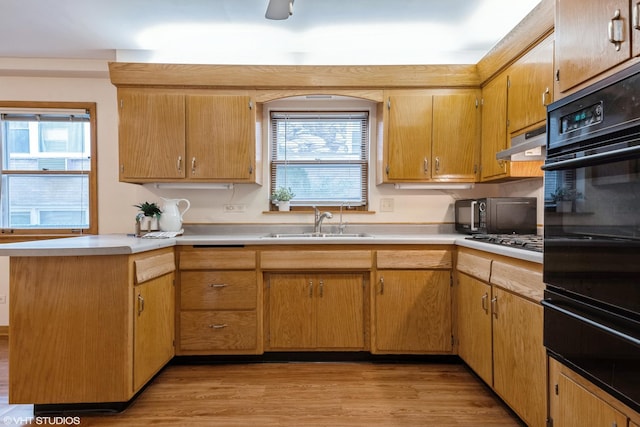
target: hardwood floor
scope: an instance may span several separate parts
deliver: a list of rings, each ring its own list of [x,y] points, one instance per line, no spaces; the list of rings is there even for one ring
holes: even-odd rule
[[[209,365],[172,365],[167,367],[125,412],[116,415],[80,416],[81,426],[222,426],[226,427],[243,426],[267,427],[274,426],[421,426],[524,426],[489,389],[460,364],[410,364],[333,362],[323,363],[249,363]],[[33,417],[32,405],[7,405],[8,386],[7,338],[0,336],[0,423],[7,425],[26,425],[28,417]]]

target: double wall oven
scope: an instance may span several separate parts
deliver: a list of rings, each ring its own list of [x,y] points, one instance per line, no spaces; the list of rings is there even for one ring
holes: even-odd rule
[[[544,257],[544,280],[547,285],[544,301],[544,342],[550,356],[569,366],[635,410],[640,411],[640,64],[548,106],[547,135],[547,159],[545,163]]]

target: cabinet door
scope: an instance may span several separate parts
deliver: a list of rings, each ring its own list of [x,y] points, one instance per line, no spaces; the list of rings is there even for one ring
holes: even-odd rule
[[[188,177],[195,179],[252,180],[255,158],[255,111],[249,96],[189,95],[187,99],[187,127]]]
[[[507,74],[501,74],[489,82],[486,86],[482,88],[482,107],[481,158],[481,181],[486,181],[499,178],[506,176],[507,170],[507,162],[496,160],[496,153],[507,148]]]
[[[543,323],[543,310],[541,306],[493,286],[492,310],[493,314],[494,366],[494,389],[520,416],[530,426],[544,426],[546,415],[546,353],[542,343]]]
[[[120,89],[118,93],[119,103],[119,142],[120,180],[179,178],[185,178],[185,99],[184,95],[129,89]]]
[[[377,352],[438,353],[447,353],[451,351],[451,309],[450,272],[446,270],[416,270],[412,271],[394,270],[378,271],[375,293],[375,348]]]
[[[316,311],[317,334],[316,347],[321,348],[343,348],[360,349],[364,348],[364,303],[363,276],[359,274],[320,274],[316,291],[317,300]]]
[[[509,132],[513,133],[538,123],[542,124],[546,119],[546,105],[553,101],[553,37],[548,37],[519,59],[508,69],[509,80],[508,89],[508,116]]]
[[[406,180],[425,180],[430,179],[431,173],[432,117],[433,100],[431,95],[391,95],[387,99],[387,115],[386,126],[385,151],[387,160],[385,169],[386,182],[390,182]]]
[[[133,386],[134,392],[140,388],[174,356],[174,289],[173,285],[174,279],[174,273],[158,277],[134,287],[135,308],[134,325],[134,365]]]
[[[604,427],[617,426],[623,426],[627,425],[627,417],[579,385],[563,374],[560,374],[558,385],[558,399],[559,407],[557,417],[554,421],[554,426],[569,427],[600,426]]]
[[[476,178],[480,145],[480,124],[481,117],[479,107],[480,94],[475,92],[445,95],[437,95],[433,97],[433,130],[431,175],[434,180],[447,181],[465,181],[474,182]]]
[[[629,0],[604,0],[594,1],[572,0],[556,0],[555,36],[556,44],[556,67],[559,73],[559,90],[563,92],[621,63],[630,58],[631,50],[629,23]],[[616,26],[621,24],[623,41],[617,49],[615,44],[609,41],[608,34],[608,29],[610,25]],[[614,20],[617,10],[620,14],[619,19]]]
[[[315,328],[314,305],[314,287],[319,283],[314,283],[314,279],[302,274],[271,274],[269,280],[269,344],[271,349],[309,349],[314,347],[315,338],[314,333]]]
[[[488,384],[493,384],[492,345],[492,333],[490,308],[491,286],[463,273],[458,273],[457,300],[458,351],[459,356]]]

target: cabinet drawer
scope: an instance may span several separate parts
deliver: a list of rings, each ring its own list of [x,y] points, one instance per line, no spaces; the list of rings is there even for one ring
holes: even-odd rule
[[[457,265],[456,267],[458,271],[465,273],[485,282],[489,282],[491,270],[491,259],[464,252],[459,251],[458,256]]]
[[[514,292],[537,303],[542,300],[545,287],[542,277],[541,265],[537,265],[531,269],[524,266],[509,264],[498,261],[493,261],[490,282],[503,288]]]
[[[348,250],[290,251],[286,250],[284,251],[265,251],[261,253],[261,265],[262,269],[303,269],[307,270],[320,268],[339,269],[371,269],[371,250]]]
[[[391,250],[378,250],[376,256],[377,268],[382,269],[450,269],[452,266],[451,250],[401,250],[397,251]]]
[[[175,271],[175,261],[173,251],[169,252],[165,252],[160,254],[145,257],[134,260],[136,285],[169,273]]]
[[[238,310],[252,310],[256,308],[257,290],[257,284],[256,273],[252,271],[185,271],[180,274],[180,294],[181,300],[180,305],[182,309],[215,309]]]
[[[250,350],[257,348],[257,316],[255,311],[228,311],[224,312],[212,311],[183,311],[180,315],[180,349],[184,351],[223,350]]]
[[[198,269],[224,269],[228,270],[235,269],[256,269],[256,251],[226,249],[228,250],[212,249],[198,249],[196,250],[184,250],[180,252],[179,267],[181,270]]]

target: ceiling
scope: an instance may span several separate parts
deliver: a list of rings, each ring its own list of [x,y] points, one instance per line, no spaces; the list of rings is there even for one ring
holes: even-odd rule
[[[0,57],[102,59],[132,62],[161,62],[231,64],[308,65],[463,64],[476,63],[525,16],[538,4],[538,0],[295,0],[293,16],[286,20],[276,21],[264,19],[268,0],[1,0],[0,8]]]

